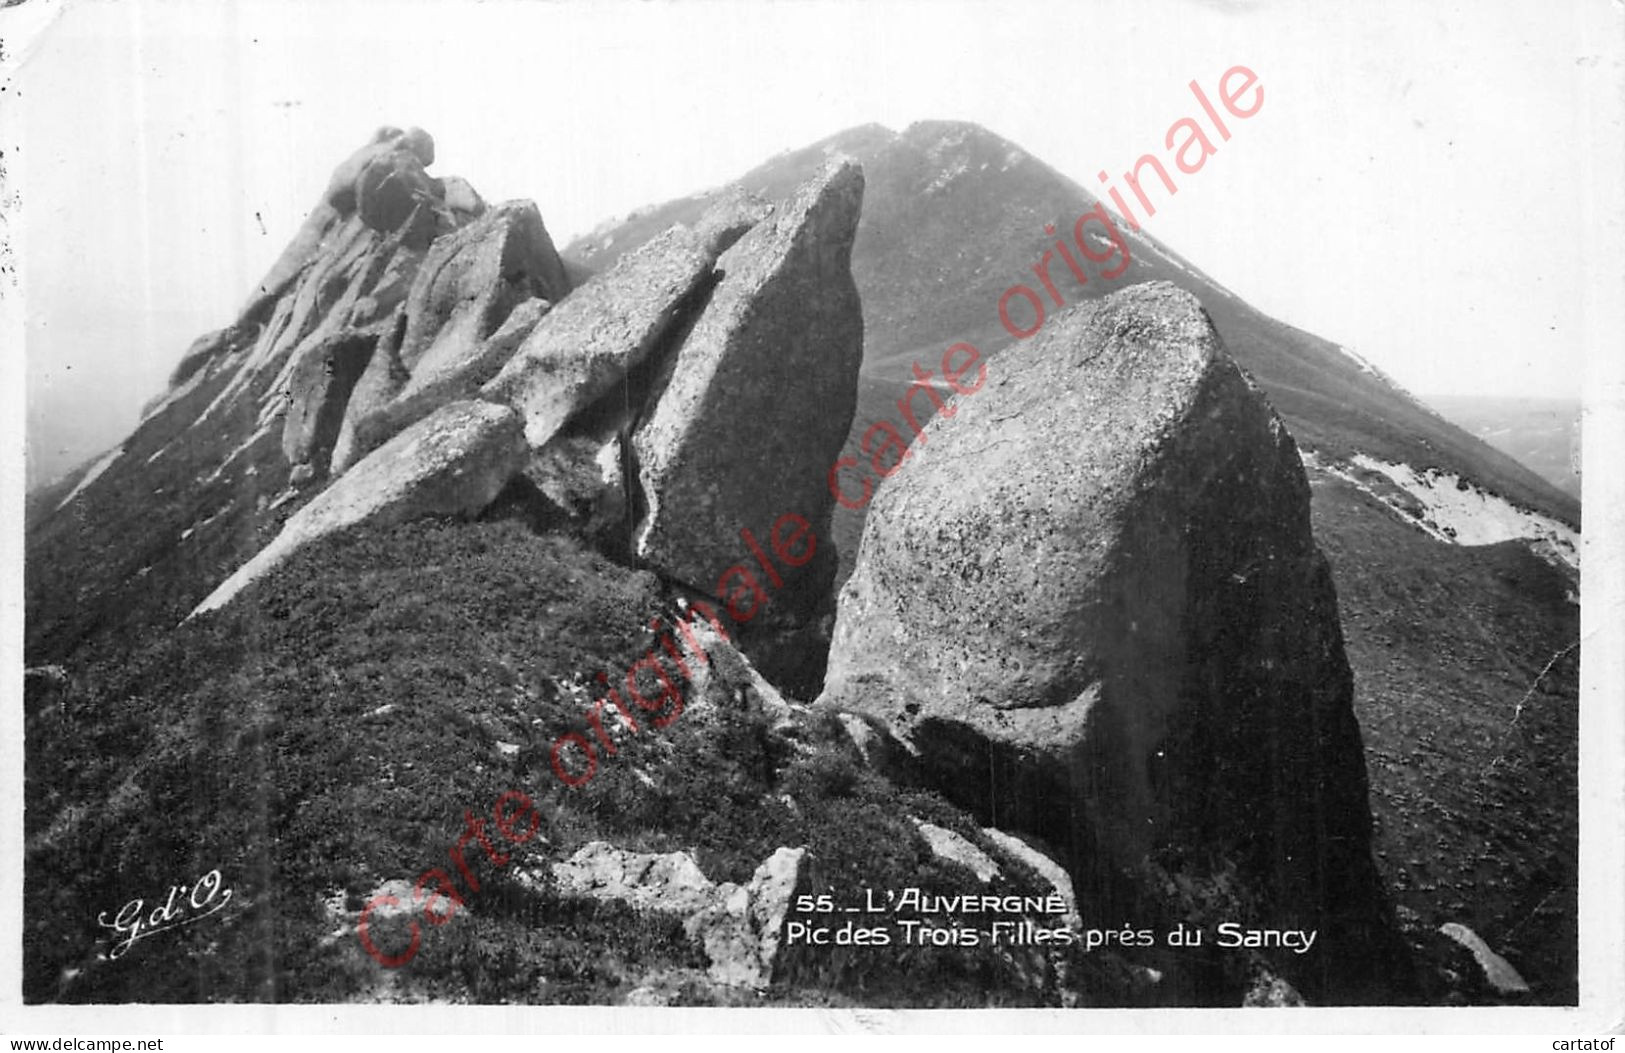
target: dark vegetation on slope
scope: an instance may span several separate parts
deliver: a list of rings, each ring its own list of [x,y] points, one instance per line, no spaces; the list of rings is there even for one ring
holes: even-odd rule
[[[833,719],[808,724],[799,750],[769,734],[760,717],[722,711],[682,718],[657,735],[635,736],[588,786],[568,791],[548,771],[551,738],[580,718],[581,699],[568,688],[600,670],[624,669],[648,644],[640,628],[670,601],[653,575],[621,569],[571,540],[500,520],[477,524],[427,522],[312,544],[239,602],[170,633],[168,625],[78,654],[65,685],[31,679],[27,705],[25,997],[30,1001],[328,1001],[354,999],[614,1003],[648,976],[705,966],[678,923],[558,897],[544,868],[593,838],[642,852],[692,848],[710,879],[742,881],[780,845],[808,846],[801,886],[857,903],[863,887],[983,891],[969,872],[934,857],[907,817],[937,822],[993,850],[970,820],[932,794],[896,787],[863,768]],[[1062,988],[1040,957],[956,948],[786,949],[767,1001],[788,1004],[944,1005],[1056,1004]],[[445,863],[468,809],[479,813],[510,788],[530,793],[545,819],[541,834],[501,870],[477,862],[482,888],[404,970],[386,972],[365,956],[349,923],[374,888]],[[222,914],[141,941],[117,961],[98,960],[110,945],[94,914],[153,899],[216,868],[235,898]],[[1187,992],[1152,989],[1119,957],[1075,955],[1068,985],[1088,1002],[1144,1004]],[[1008,857],[991,890],[1043,894],[1047,886]],[[686,1000],[757,999],[691,984]]]
[[[312,493],[271,508],[286,484],[290,468],[281,453],[280,424],[259,435],[254,408],[259,389],[230,400],[203,424],[191,426],[231,380],[230,362],[215,367],[197,386],[141,423],[122,445],[123,454],[65,508],[56,507],[73,487],[65,480],[54,500],[30,502],[27,530],[25,660],[29,666],[66,660],[80,651],[116,646],[118,640],[179,623],[198,601],[279,532],[280,526]],[[269,388],[270,375],[258,387]]]
[[[1425,962],[1426,1002],[1449,996],[1494,1000],[1489,992],[1474,990],[1478,966],[1431,934],[1444,922],[1466,923],[1520,971],[1541,1003],[1575,1004],[1577,997],[1577,788],[1579,607],[1566,601],[1569,579],[1517,542],[1471,549],[1439,543],[1345,482],[1312,472],[1314,528],[1337,576],[1346,650],[1357,675],[1355,702],[1370,768],[1376,861]],[[1385,575],[1362,573],[1360,568],[1381,565]]]

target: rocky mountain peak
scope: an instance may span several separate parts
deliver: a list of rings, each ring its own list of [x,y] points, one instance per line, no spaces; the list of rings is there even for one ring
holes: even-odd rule
[[[1416,868],[1440,867],[1473,889],[1491,862],[1463,841],[1493,827],[1498,852],[1546,866],[1573,829],[1527,802],[1572,789],[1572,582],[1516,544],[1473,545],[1405,502],[1403,455],[1429,451],[1428,476],[1544,502],[1547,496],[1311,336],[1265,318],[1143,232],[1119,232],[1120,270],[1039,273],[1094,198],[986,128],[932,120],[897,132],[865,125],[773,159],[728,188],[644,210],[558,253],[535,203],[486,201],[462,178],[431,175],[435,143],[424,131],[383,128],[345,162],[236,319],[188,347],[168,389],[126,442],[29,515],[27,874],[54,890],[26,939],[29,998],[157,1000],[356,997],[821,1003],[832,995],[907,1004],[1231,1004],[1381,1000],[1462,986],[1448,953],[1516,965],[1518,998],[1544,989],[1529,960],[1562,942],[1505,914],[1561,900],[1537,882],[1485,884],[1488,919],[1454,899],[1423,916]],[[176,937],[175,968],[112,970],[84,910],[173,879],[176,859],[227,875],[247,907]],[[897,943],[843,958],[801,936],[879,889],[931,904],[932,931],[970,931],[965,897],[1012,903],[1002,931],[1069,933],[1054,946]],[[473,858],[477,798],[512,803],[518,791],[543,834]],[[1295,943],[1195,949],[1139,941],[1179,926],[1267,928]],[[1014,342],[998,311],[1004,291],[1028,282],[1045,320]],[[1416,818],[1414,800],[1461,802],[1480,802],[1475,822]],[[416,897],[437,886],[463,920],[425,919]],[[410,974],[396,953],[416,932],[425,955]],[[1384,879],[1411,895],[1409,913],[1389,911]],[[1408,951],[1447,965],[1413,975]],[[1087,944],[1109,930],[1137,946]]]

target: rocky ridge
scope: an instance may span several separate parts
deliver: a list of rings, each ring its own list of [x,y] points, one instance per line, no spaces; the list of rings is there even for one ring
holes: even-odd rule
[[[596,732],[615,764],[579,798],[551,786],[555,819],[644,792],[715,841],[719,836],[674,789],[688,784],[673,755],[711,734],[726,778],[706,791],[747,801],[727,814],[779,824],[732,880],[708,877],[696,852],[650,847],[648,830],[589,840],[571,856],[531,861],[541,883],[506,896],[610,901],[639,914],[676,912],[686,944],[705,953],[711,982],[744,989],[862,974],[862,968],[780,946],[791,893],[858,873],[832,870],[830,830],[809,831],[807,815],[847,815],[888,832],[864,863],[943,888],[1056,889],[1068,924],[1120,926],[1236,909],[1326,932],[1316,956],[1091,964],[1057,951],[990,952],[984,964],[1024,998],[1238,1002],[1244,997],[1358,999],[1393,962],[1381,890],[1371,867],[1364,769],[1330,575],[1309,531],[1308,489],[1291,436],[1224,351],[1196,300],[1162,285],[1141,286],[1054,319],[1023,361],[943,411],[880,490],[838,610],[829,471],[853,422],[865,329],[851,258],[866,187],[860,165],[837,157],[775,204],[736,193],[583,279],[563,264],[533,203],[486,204],[464,181],[428,176],[434,145],[425,132],[386,129],[337,169],[324,197],[235,323],[195,344],[121,458],[63,506],[110,511],[160,463],[203,469],[176,489],[216,510],[180,537],[219,555],[202,565],[170,539],[143,546],[141,577],[185,578],[185,640],[288,615],[282,592],[322,554],[423,534],[422,520],[461,519],[483,574],[487,546],[518,553],[513,574],[553,579],[564,591],[606,590],[609,627],[651,654],[661,619],[704,603],[717,619],[684,644],[691,712],[671,739],[657,739],[626,718]],[[599,649],[586,667],[556,656],[514,692],[585,735],[597,668],[620,669]],[[517,744],[541,718],[461,714],[546,779],[545,745]],[[434,607],[455,581],[416,594],[394,632],[471,614]],[[906,788],[958,803],[871,814]],[[568,599],[513,613],[555,635]],[[40,833],[38,852],[55,852],[83,815]],[[214,431],[237,443],[219,459],[191,460]],[[778,567],[745,562],[757,534],[782,556]],[[485,674],[451,648],[449,683]],[[345,889],[382,887],[372,859]],[[490,531],[500,522],[522,523],[527,542]],[[387,757],[391,779],[415,762]]]

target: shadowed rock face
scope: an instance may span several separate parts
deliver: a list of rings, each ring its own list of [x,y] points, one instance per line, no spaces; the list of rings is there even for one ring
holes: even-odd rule
[[[828,602],[835,565],[829,526],[833,497],[824,480],[852,422],[863,339],[861,305],[850,272],[850,252],[863,197],[862,169],[849,160],[832,166],[800,190],[780,212],[756,225],[718,259],[722,280],[655,388],[654,409],[631,436],[639,489],[646,508],[636,535],[636,554],[654,568],[718,595],[736,617],[753,620],[760,605],[767,615],[745,633],[760,640],[785,624],[807,625]],[[746,529],[763,538],[785,514],[803,517],[817,541],[808,565],[783,576],[783,585],[758,580],[759,591],[722,576],[748,552],[732,543]],[[793,671],[768,656],[758,657],[771,676],[787,676],[794,685],[816,680],[822,646],[794,644],[806,653],[808,669]]]
[[[920,752],[925,768],[946,792],[1000,826],[1031,831],[1064,847],[1085,913],[1153,909],[1157,881],[1123,882],[1134,873],[1191,879],[1219,894],[1227,868],[1240,875],[1239,899],[1263,910],[1261,927],[1320,929],[1318,953],[1296,964],[1318,992],[1381,959],[1385,912],[1370,855],[1365,766],[1331,578],[1310,533],[1308,488],[1293,441],[1259,393],[1230,360],[1195,298],[1166,284],[1138,286],[1062,315],[989,376],[986,387],[935,420],[872,505],[853,576],[842,591],[823,701],[881,717]]]
[[[314,472],[324,473],[341,425],[346,404],[378,341],[377,333],[347,330],[322,341],[304,354],[296,365],[289,383],[290,405],[284,422],[283,445],[284,454],[291,465],[310,464]]]
[[[511,201],[482,211],[474,221],[436,240],[417,270],[406,296],[397,340],[381,345],[348,407],[334,457],[335,470],[342,471],[402,429],[448,401],[472,395],[507,363],[547,310],[570,292],[570,285],[537,208],[529,201]]]

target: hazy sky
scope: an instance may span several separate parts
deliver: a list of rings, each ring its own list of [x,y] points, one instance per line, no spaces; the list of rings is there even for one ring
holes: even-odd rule
[[[23,193],[29,478],[39,482],[124,437],[193,337],[226,323],[317,198],[333,167],[382,124],[423,125],[437,138],[436,175],[463,174],[489,199],[533,198],[560,246],[614,214],[728,181],[765,158],[855,124],[952,117],[982,123],[1093,190],[1102,167],[1118,174],[1195,106],[1186,84],[1194,77],[1210,90],[1229,66],[1250,65],[1264,87],[1264,104],[1148,224],[1151,231],[1240,295],[1275,316],[1355,349],[1415,392],[1579,395],[1586,306],[1575,272],[1598,266],[1599,203],[1580,192],[1597,181],[1583,117],[1589,98],[1620,85],[1617,3],[1270,3],[1241,0],[1026,3],[366,3],[223,0],[37,1],[0,13],[0,35],[15,60],[29,23],[58,15],[28,46],[2,98],[11,170]]]

